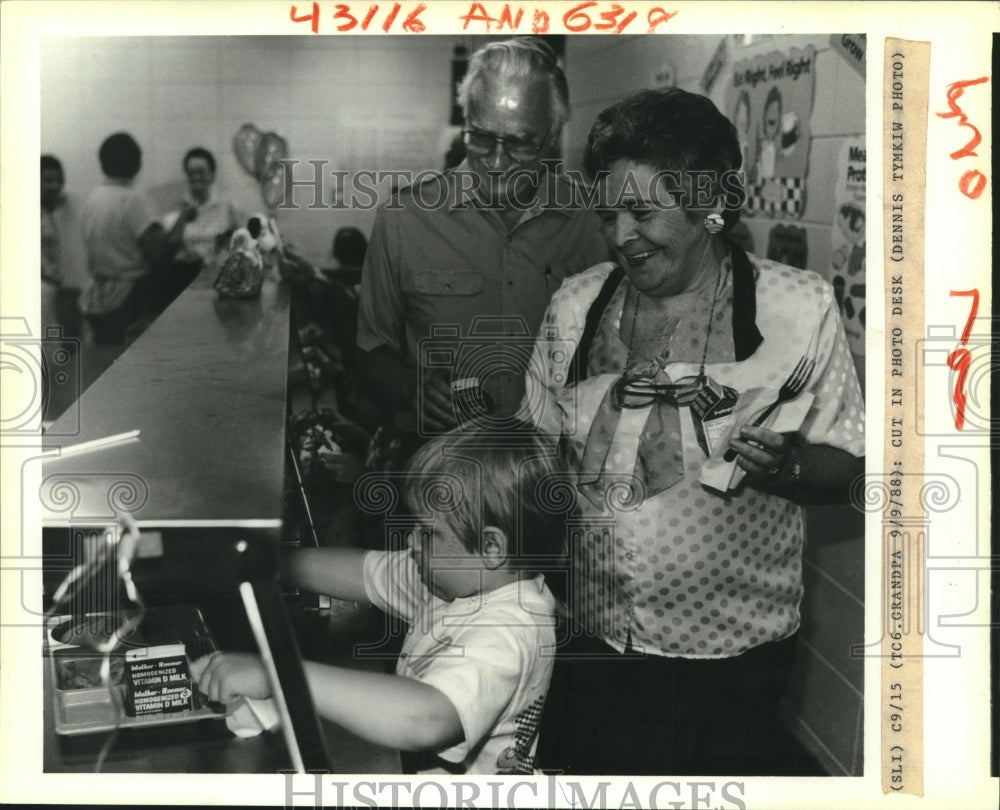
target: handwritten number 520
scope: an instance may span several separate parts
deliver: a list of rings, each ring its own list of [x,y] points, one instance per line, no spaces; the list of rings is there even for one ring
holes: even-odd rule
[[[986,76],[968,80],[957,81],[949,85],[947,92],[948,111],[935,113],[938,117],[946,119],[958,118],[958,126],[972,129],[972,137],[965,146],[951,153],[950,157],[955,160],[967,157],[978,157],[975,150],[983,139],[976,125],[969,122],[968,117],[958,102],[966,88],[986,82],[990,79]],[[982,194],[987,182],[986,176],[976,168],[964,173],[959,181],[959,191],[969,198],[975,200]]]

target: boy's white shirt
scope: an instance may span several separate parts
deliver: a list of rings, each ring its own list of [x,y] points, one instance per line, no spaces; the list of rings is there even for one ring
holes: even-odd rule
[[[552,674],[555,646],[555,602],[542,576],[520,580],[497,589],[448,602],[433,595],[422,583],[409,551],[371,552],[364,558],[364,585],[371,603],[410,622],[396,670],[399,676],[415,678],[440,690],[451,701],[460,717],[466,740],[437,754],[464,773],[531,773],[539,718]],[[426,772],[455,772],[455,767],[443,767]]]

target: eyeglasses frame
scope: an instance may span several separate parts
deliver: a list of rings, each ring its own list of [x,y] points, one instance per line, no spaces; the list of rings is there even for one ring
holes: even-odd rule
[[[484,157],[492,154],[498,144],[508,158],[519,164],[529,163],[538,158],[544,149],[553,130],[547,130],[539,140],[534,152],[530,157],[520,158],[512,155],[509,149],[509,141],[517,141],[521,143],[527,143],[522,139],[512,136],[502,136],[490,131],[481,129],[477,127],[468,126],[461,129],[462,142],[469,151],[468,137],[473,134],[489,138],[492,142],[492,148],[488,151],[479,153],[472,151],[468,152],[479,157]]]

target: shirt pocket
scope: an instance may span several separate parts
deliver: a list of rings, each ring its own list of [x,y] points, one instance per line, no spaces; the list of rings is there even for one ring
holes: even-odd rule
[[[448,269],[435,268],[431,269],[418,269],[414,271],[414,288],[417,293],[426,295],[447,296],[471,296],[479,294],[482,290],[482,277],[479,271],[472,269]]]

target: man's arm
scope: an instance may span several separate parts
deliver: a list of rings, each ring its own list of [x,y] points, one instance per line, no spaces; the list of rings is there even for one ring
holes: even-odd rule
[[[381,346],[371,351],[359,350],[359,373],[378,403],[391,410],[402,410],[415,411],[419,417],[417,423],[421,429],[445,430],[457,425],[452,398],[450,374],[436,370],[432,373],[424,373],[419,382],[417,371],[400,357],[398,353],[386,346]]]
[[[364,586],[363,568],[364,558],[368,552],[366,549],[325,547],[327,548],[290,549],[283,551],[281,563],[281,575],[283,581],[308,591],[342,599],[360,602],[370,602]]]
[[[456,424],[451,401],[450,380],[444,375],[424,374],[418,403],[418,371],[405,356],[404,338],[406,311],[399,281],[398,235],[386,211],[380,211],[376,219],[362,273],[357,340],[359,373],[367,391],[377,403],[389,409],[416,412],[423,426],[437,430],[451,427]]]
[[[368,390],[379,404],[391,410],[399,410],[415,407],[416,390],[417,386],[415,369],[404,361],[397,350],[384,345],[371,350],[358,349],[358,371]]]
[[[405,306],[398,276],[401,271],[397,248],[398,236],[387,213],[383,210],[377,214],[362,272],[357,331],[358,363],[359,374],[370,396],[379,404],[391,410],[413,409],[416,393],[416,372],[406,357],[403,344],[405,331]]]

